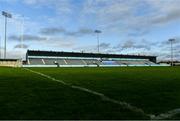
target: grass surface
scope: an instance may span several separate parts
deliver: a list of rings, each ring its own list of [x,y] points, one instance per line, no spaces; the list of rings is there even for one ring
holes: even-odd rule
[[[147,117],[137,113],[128,110],[118,105],[107,102],[102,100],[98,97],[81,91],[75,90],[40,76],[19,68],[0,68],[0,119],[146,119]],[[173,109],[180,108],[180,67],[130,67],[128,68],[29,68],[31,69],[46,74],[70,84],[76,85],[100,92],[114,99],[121,101],[125,101],[136,107],[141,108],[147,113],[159,115],[158,114],[166,112]]]

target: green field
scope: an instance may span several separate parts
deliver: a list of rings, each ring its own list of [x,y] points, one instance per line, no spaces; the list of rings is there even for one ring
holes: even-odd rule
[[[98,96],[72,88],[37,74],[28,71],[22,68],[0,68],[0,119],[149,119],[149,117],[140,112],[133,111],[114,103],[103,100]],[[124,67],[122,68],[28,68],[34,71],[43,73],[59,80],[62,80],[68,84],[83,87],[103,94],[118,101],[123,101],[128,103],[131,105],[141,109],[147,114],[159,115],[159,114],[167,112],[171,110],[180,108],[180,67]],[[171,119],[180,119],[180,115],[178,114]]]

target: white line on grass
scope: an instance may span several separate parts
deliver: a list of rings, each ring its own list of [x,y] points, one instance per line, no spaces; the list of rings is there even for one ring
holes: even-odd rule
[[[102,93],[97,92],[83,87],[77,86],[72,85],[65,82],[61,80],[56,79],[48,75],[35,71],[32,70],[27,68],[23,68],[26,70],[31,72],[42,76],[43,77],[45,77],[53,81],[55,81],[67,86],[71,88],[79,90],[85,92],[98,96],[103,100],[106,101],[116,104],[120,105],[124,108],[128,109],[134,112],[140,113],[146,116],[147,116],[151,117],[149,118],[153,120],[158,120],[169,119],[178,114],[180,114],[180,107],[179,109],[175,109],[167,112],[168,113],[163,113],[159,115],[156,116],[151,114],[147,114],[141,109],[131,105],[129,103],[121,101],[116,100],[111,98],[107,96]]]
[[[179,109],[175,109],[167,112],[168,113],[163,113],[157,116],[156,116],[153,118],[152,119],[160,120],[165,119],[169,119],[174,118],[172,117],[178,114],[180,114],[180,107]]]
[[[69,87],[73,89],[75,89],[85,92],[98,96],[103,100],[106,101],[116,104],[120,105],[124,108],[130,110],[134,112],[141,113],[143,115],[151,117],[153,116],[149,114],[147,114],[141,109],[131,105],[129,103],[121,101],[116,100],[111,98],[107,96],[102,93],[97,92],[83,87],[77,86],[72,85],[64,82],[64,81],[56,79],[48,75],[44,74],[40,72],[34,71],[30,69],[26,68],[23,68],[26,70],[39,75],[46,78],[50,79],[50,80],[58,82]]]

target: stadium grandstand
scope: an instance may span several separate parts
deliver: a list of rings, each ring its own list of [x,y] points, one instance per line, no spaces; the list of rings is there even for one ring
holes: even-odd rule
[[[156,62],[156,56],[150,56],[132,55],[112,54],[106,54],[94,53],[90,53],[70,52],[62,52],[48,51],[44,51],[28,50],[26,54],[26,63],[22,66],[27,67],[110,67],[129,66],[158,66],[158,64]]]

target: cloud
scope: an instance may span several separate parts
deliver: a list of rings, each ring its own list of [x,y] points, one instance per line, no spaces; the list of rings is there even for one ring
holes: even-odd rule
[[[26,44],[23,44],[23,48],[25,49],[29,47],[31,45],[29,44],[34,45],[42,45],[48,47],[46,46],[51,47],[57,47],[55,48],[62,47],[70,48],[73,47],[76,43],[76,38],[72,37],[59,37],[53,36],[51,37],[47,36],[49,37],[45,37],[34,35],[24,35],[24,40]],[[22,37],[13,35],[9,37],[10,40],[19,41],[22,39],[20,38]],[[19,45],[15,45],[14,48],[21,48],[21,44],[17,44]],[[32,43],[27,43],[30,42]]]
[[[151,22],[153,23],[151,24],[162,24],[177,20],[180,20],[180,12],[179,14],[180,8],[178,11],[178,9],[174,11],[171,11],[165,15],[157,16],[153,18]]]
[[[134,49],[139,50],[143,50],[150,51],[151,49],[152,43],[147,42],[149,41],[143,40],[142,39],[143,43],[134,41],[130,40],[126,41],[124,43],[120,43],[117,45],[113,46],[109,43],[101,43],[100,46],[100,51],[104,53],[117,53],[125,51],[128,49],[130,52],[131,50],[134,51]],[[89,45],[91,46],[87,46],[75,48],[73,49],[77,50],[81,50],[89,52],[97,52],[97,45]]]
[[[113,49],[116,49],[114,50],[118,49],[118,51],[121,50],[121,51],[127,49],[140,49],[151,50],[152,43],[149,43],[149,42],[145,40],[140,40],[142,41],[138,42],[134,40],[128,40],[123,43],[118,44],[118,45],[113,47]]]
[[[58,14],[64,13],[62,14],[68,14],[73,12],[72,8],[74,8],[74,7],[71,2],[71,0],[23,0],[22,2],[27,5],[29,5],[36,8],[39,7],[45,7],[55,9]]]
[[[16,50],[14,49],[12,50],[8,50],[7,53],[7,58],[14,59],[21,59],[21,58],[25,59],[25,57],[26,51],[17,50],[16,48]]]
[[[152,23],[157,24],[164,24],[172,21],[179,20],[180,20],[180,12],[179,14],[180,9],[179,7],[180,1],[178,0],[166,0],[168,1],[162,0],[158,0],[160,1],[154,0],[150,0],[152,1],[148,3],[154,8],[152,9],[157,10],[156,14],[153,16],[152,17]]]
[[[97,45],[87,45],[89,46],[85,46],[73,48],[74,50],[86,52],[93,52],[97,53],[98,52],[98,48]],[[111,44],[109,43],[100,43],[99,48],[100,46],[100,52],[102,53],[106,53],[110,50],[108,49],[111,49]]]
[[[112,44],[105,43],[101,43],[101,51],[111,52],[134,53],[145,52],[152,54],[156,54],[160,53],[159,57],[160,56],[166,55],[169,48],[168,38],[161,43],[164,40],[160,40],[154,44],[149,39],[149,42],[141,42],[137,39],[141,39],[153,31],[160,30],[157,34],[157,38],[161,37],[162,28],[167,30],[165,31],[172,31],[173,26],[168,26],[172,24],[179,23],[180,17],[180,0],[132,0],[128,1],[122,0],[81,0],[78,2],[75,0],[1,0],[10,3],[17,1],[25,4],[29,6],[34,10],[44,10],[46,9],[52,13],[51,15],[45,13],[48,19],[42,19],[44,14],[37,17],[33,16],[35,19],[31,19],[25,21],[26,29],[25,31],[32,34],[24,37],[26,41],[30,41],[33,43],[44,43],[45,46],[60,47],[64,47],[71,48],[76,46],[77,37],[82,36],[90,35],[94,33],[94,30],[90,29],[93,28],[103,30],[104,38],[108,38],[114,35],[119,37],[119,35],[123,36],[124,40],[120,42],[112,42]],[[82,49],[96,51],[97,45],[83,46]],[[174,47],[178,52],[179,48],[178,44],[180,39],[177,39],[176,44],[175,42]],[[20,36],[11,36],[11,39],[20,41]],[[64,25],[64,27],[47,27],[53,25],[57,22],[57,26],[61,26]],[[154,31],[151,38],[156,40],[156,35]],[[63,29],[65,28],[73,28],[73,30]],[[67,37],[61,37],[57,35],[63,35]],[[164,38],[169,35],[163,35]],[[51,18],[51,22],[47,21]],[[2,29],[3,24],[0,26]],[[48,20],[43,22],[42,20]],[[43,28],[39,31],[39,28]],[[11,32],[11,34],[17,32]],[[127,42],[123,41],[128,40]],[[116,37],[113,38],[117,39]]]
[[[165,26],[169,23],[180,20],[180,10],[179,3],[180,5],[180,0],[133,0],[129,1],[121,0],[86,0],[82,1],[78,4],[74,4],[74,0],[22,0],[23,3],[32,7],[36,7],[38,6],[42,8],[47,7],[55,10],[57,16],[64,21],[64,17],[61,16],[66,16],[65,21],[71,21],[73,18],[73,22],[79,23],[86,27],[87,23],[98,28],[102,28],[106,31],[111,31],[122,32],[122,31],[126,34],[130,36],[140,36],[148,34],[153,28],[160,27],[158,25]],[[78,32],[73,32],[69,31],[71,32],[66,32],[66,34],[71,36],[78,35]],[[59,28],[51,33],[56,34],[56,31],[63,31]],[[50,33],[44,30],[44,33]],[[11,0],[6,1],[11,2]],[[71,14],[67,16],[66,14]],[[19,1],[15,0],[13,1]]]
[[[68,36],[80,36],[89,35],[94,33],[94,30],[87,28],[81,28],[76,31],[69,31],[64,28],[60,27],[58,28],[54,27],[51,27],[47,28],[42,28],[40,31],[41,34],[46,35],[53,35],[62,34]]]
[[[139,41],[135,40],[128,40],[122,43],[121,41],[119,44],[115,45],[113,45],[109,43],[101,43],[100,46],[100,52],[105,53],[114,53],[119,54],[119,53],[123,54],[127,54],[127,53],[131,54],[135,54],[140,53],[146,55],[146,54],[151,55],[151,54],[155,55],[156,54],[151,52],[155,52],[151,49],[158,47],[156,45],[160,44],[157,42],[150,42],[144,39]],[[97,52],[97,45],[89,45],[91,46],[87,46],[77,47],[73,49],[76,50],[87,52]]]
[[[122,48],[126,49],[129,48],[134,48],[135,47],[135,43],[131,40],[126,41],[123,45]]]
[[[96,19],[95,21],[97,26],[106,30],[107,31],[123,32],[129,36],[140,36],[148,34],[151,30],[160,26],[167,26],[167,24],[180,20],[180,6],[179,8],[180,1],[178,0],[133,0],[129,1],[119,0],[87,0],[84,4],[83,11],[82,13],[83,19],[81,20],[85,20],[84,24],[85,23],[87,22],[87,14],[88,16],[92,16]]]
[[[89,46],[85,46],[73,48],[73,50],[79,51],[83,52],[81,51],[85,52],[88,52],[95,53],[99,50],[97,50],[97,46],[95,45],[87,45]]]
[[[27,49],[29,46],[25,44],[20,45],[22,44],[18,44],[13,47],[15,48],[20,48]]]
[[[101,49],[106,49],[110,48],[111,44],[109,43],[101,43],[100,46]]]
[[[148,34],[149,32],[150,31],[142,28],[139,28],[137,29],[132,30],[132,33],[131,30],[128,34],[128,36],[129,36],[132,37],[130,36],[134,37],[143,36]]]
[[[80,28],[80,29],[74,32],[66,31],[65,35],[72,36],[79,36],[90,35],[91,33],[91,36],[94,32],[94,30],[86,28]]]
[[[66,31],[64,28],[57,28],[51,27],[53,28],[45,28],[41,29],[40,33],[46,35],[53,35],[63,33],[67,32]]]
[[[46,46],[51,47],[55,48],[53,49],[59,48],[57,49],[62,48],[67,48],[65,49],[70,48],[71,48],[75,46],[77,41],[76,38],[72,37],[57,37],[53,36],[51,37],[47,37],[46,40],[42,41],[33,41],[34,43],[32,44]]]
[[[42,37],[34,35],[23,35],[23,40],[28,41],[39,41],[46,40],[46,38],[44,37]],[[9,36],[10,41],[11,40],[20,41],[21,40],[21,36],[11,35],[13,36]]]

